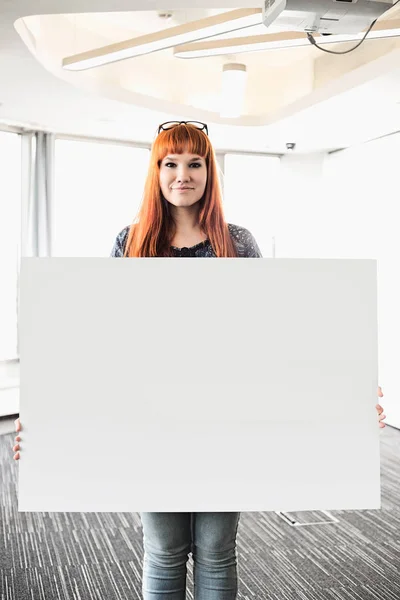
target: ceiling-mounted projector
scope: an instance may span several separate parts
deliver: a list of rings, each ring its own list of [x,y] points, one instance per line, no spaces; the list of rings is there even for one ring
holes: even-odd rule
[[[263,24],[268,27],[272,24],[284,30],[326,34],[357,34],[367,29],[372,22],[392,7],[392,3],[373,0],[265,0],[263,11]]]

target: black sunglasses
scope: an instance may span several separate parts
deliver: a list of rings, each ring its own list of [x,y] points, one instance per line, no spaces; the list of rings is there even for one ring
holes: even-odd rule
[[[197,128],[202,131],[203,131],[203,129],[208,136],[208,127],[205,123],[194,121],[169,121],[159,125],[157,135],[162,131],[171,129],[176,126],[183,124],[188,124],[193,126]]]

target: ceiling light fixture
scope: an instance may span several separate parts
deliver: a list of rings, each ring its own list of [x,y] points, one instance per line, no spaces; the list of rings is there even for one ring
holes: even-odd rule
[[[168,29],[145,35],[67,57],[63,59],[62,64],[63,68],[74,71],[79,71],[166,49],[200,39],[216,36],[261,24],[262,14],[262,9],[254,8],[247,9],[237,9],[180,25]]]

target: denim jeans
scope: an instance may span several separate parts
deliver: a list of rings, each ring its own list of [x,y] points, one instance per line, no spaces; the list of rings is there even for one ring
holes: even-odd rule
[[[204,512],[206,513],[140,513],[143,529],[144,560],[143,567],[143,584],[142,588],[144,600],[186,600],[186,582],[188,554],[192,551],[195,600],[236,600],[238,585],[236,546],[236,537],[240,513]]]

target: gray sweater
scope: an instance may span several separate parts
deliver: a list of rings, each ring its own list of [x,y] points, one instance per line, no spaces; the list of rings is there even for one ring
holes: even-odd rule
[[[228,223],[228,228],[231,236],[236,246],[238,253],[238,257],[253,258],[261,258],[262,255],[256,241],[248,229]],[[173,256],[180,257],[216,257],[216,256],[209,240],[208,239],[193,246],[180,248],[171,245]],[[117,236],[111,252],[111,257],[123,257],[130,226],[128,224]]]

